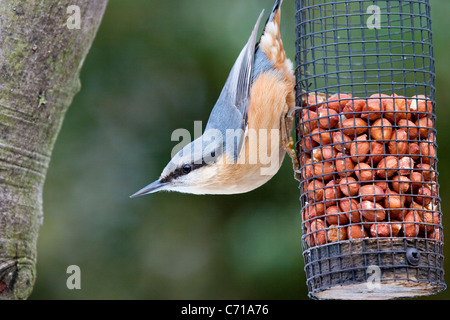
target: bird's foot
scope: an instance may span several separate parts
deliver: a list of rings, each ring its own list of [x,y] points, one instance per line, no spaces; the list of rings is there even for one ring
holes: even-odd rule
[[[297,155],[295,148],[295,143],[292,137],[292,133],[294,113],[297,110],[302,108],[298,107],[294,107],[288,111],[285,117],[281,121],[281,130],[283,147],[286,152],[291,159],[293,165],[294,175],[296,180],[300,181],[300,167]]]

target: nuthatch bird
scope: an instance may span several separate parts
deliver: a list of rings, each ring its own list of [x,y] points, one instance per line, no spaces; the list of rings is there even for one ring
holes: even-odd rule
[[[286,56],[280,35],[281,5],[283,0],[277,0],[265,25],[263,33],[258,44],[256,41],[259,24],[264,11],[260,15],[248,41],[239,55],[230,73],[222,91],[211,113],[203,135],[186,146],[174,156],[164,169],[160,178],[131,196],[136,197],[160,191],[174,191],[195,194],[232,194],[243,193],[256,189],[272,178],[280,168],[286,152],[291,156],[295,168],[296,159],[291,134],[293,119],[290,111],[295,109],[295,100],[294,91],[295,81],[292,62]],[[263,148],[268,156],[275,164],[267,168],[267,162],[255,160]],[[232,139],[227,138],[232,132]]]

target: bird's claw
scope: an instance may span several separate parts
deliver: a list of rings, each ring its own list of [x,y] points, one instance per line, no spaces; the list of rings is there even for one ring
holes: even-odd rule
[[[298,159],[297,154],[295,148],[295,143],[292,137],[293,119],[293,115],[296,110],[300,109],[300,107],[294,107],[289,110],[284,118],[281,122],[282,139],[283,147],[288,155],[291,159],[293,165],[294,175],[296,180],[300,181],[300,168]]]

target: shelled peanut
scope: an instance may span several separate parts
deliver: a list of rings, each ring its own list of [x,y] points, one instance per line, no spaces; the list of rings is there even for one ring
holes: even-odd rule
[[[321,245],[338,241],[372,237],[418,237],[439,240],[442,234],[438,198],[438,187],[435,168],[436,149],[432,102],[424,96],[416,96],[409,98],[379,94],[363,99],[346,94],[335,95],[328,98],[321,94],[308,95],[301,113],[300,124],[301,140],[299,144],[304,205],[303,211],[303,220],[307,231],[306,240],[308,246]]]

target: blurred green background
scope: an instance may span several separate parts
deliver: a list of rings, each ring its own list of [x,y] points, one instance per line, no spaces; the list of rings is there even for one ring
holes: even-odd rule
[[[166,0],[110,0],[100,30],[84,65],[81,76],[82,88],[69,110],[55,148],[45,187],[44,200],[45,220],[40,232],[38,247],[37,281],[30,299],[307,299],[307,293],[301,248],[301,226],[298,184],[293,178],[290,160],[286,158],[282,169],[268,184],[248,194],[228,196],[197,196],[174,193],[162,193],[131,200],[128,196],[157,178],[170,157],[171,150],[178,143],[170,141],[172,130],[185,128],[193,132],[193,120],[206,121],[234,61],[247,39],[260,11],[265,7],[267,16],[274,0]],[[450,118],[450,110],[446,105],[450,99],[449,20],[450,4],[449,0],[431,0],[437,77],[437,124],[441,196],[450,192],[450,135],[445,134],[446,121]],[[294,0],[285,0],[283,7],[282,35],[288,56],[294,61],[295,23]],[[66,286],[68,265],[78,265],[81,269],[81,290],[68,290]],[[444,226],[449,223],[445,210],[450,204],[447,198],[443,196]],[[431,297],[435,299],[448,299],[449,291]]]

